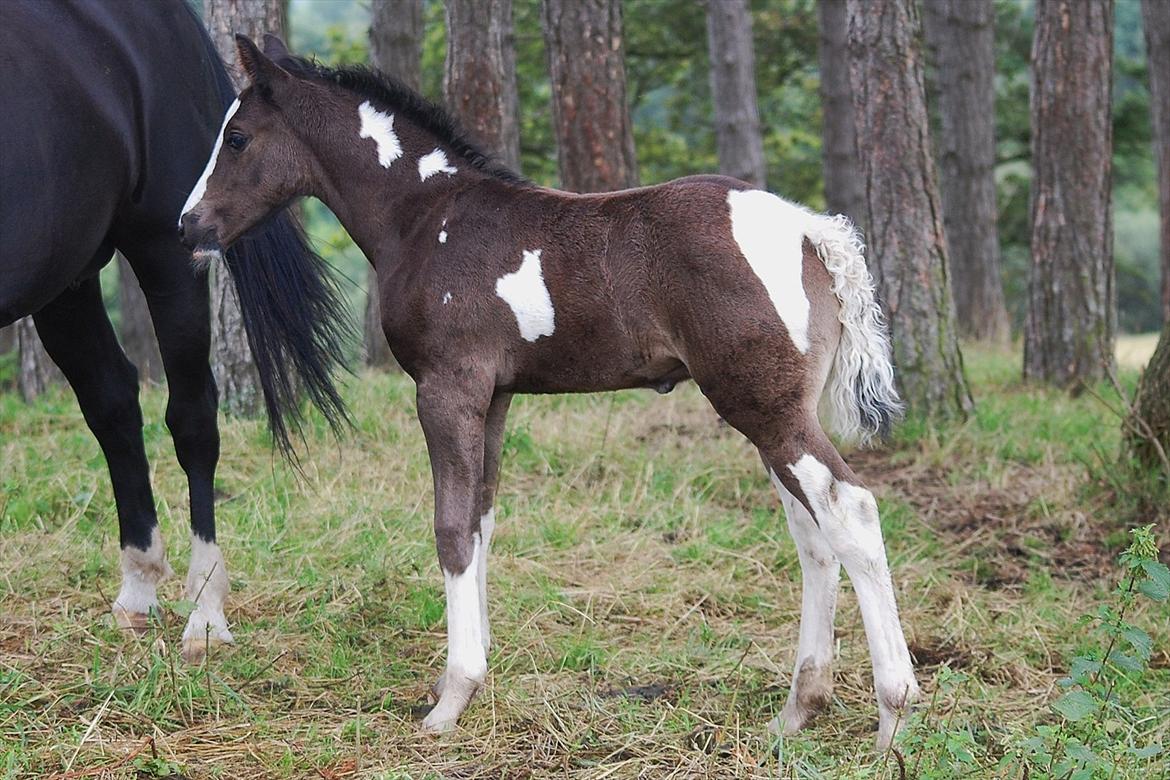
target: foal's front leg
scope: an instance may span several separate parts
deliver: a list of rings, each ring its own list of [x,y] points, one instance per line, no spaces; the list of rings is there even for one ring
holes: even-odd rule
[[[450,730],[486,678],[487,667],[484,631],[480,606],[480,576],[482,536],[479,517],[481,481],[484,473],[484,426],[490,399],[490,388],[479,397],[469,391],[465,377],[457,382],[427,378],[418,383],[418,413],[426,438],[435,484],[435,534],[439,560],[444,576],[447,606],[448,647],[446,668],[437,689],[440,693],[438,702],[423,722],[423,730],[435,732]]]

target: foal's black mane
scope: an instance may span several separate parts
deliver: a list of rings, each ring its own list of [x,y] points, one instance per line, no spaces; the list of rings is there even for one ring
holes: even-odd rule
[[[509,168],[468,138],[456,118],[444,108],[424,97],[392,76],[365,65],[348,65],[328,67],[314,60],[290,55],[280,58],[278,65],[296,76],[335,84],[400,113],[409,121],[433,135],[443,144],[475,168],[511,184],[530,185],[530,181]]]

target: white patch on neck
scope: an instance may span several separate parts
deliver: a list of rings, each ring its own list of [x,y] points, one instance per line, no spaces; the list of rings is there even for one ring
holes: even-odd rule
[[[114,602],[114,611],[120,609],[133,614],[146,614],[153,608],[158,608],[157,586],[160,581],[172,573],[165,556],[164,545],[159,528],[156,524],[152,532],[150,544],[145,551],[131,545],[121,550],[121,565],[123,577],[120,591]]]
[[[479,573],[481,542],[480,534],[475,534],[473,547],[467,568],[460,574],[454,575],[444,570],[445,587],[447,604],[448,656],[447,662],[448,674],[453,673],[476,680],[482,680],[486,672],[486,660],[482,633],[483,629],[479,588]]]
[[[446,243],[448,235],[445,229],[447,223],[447,219],[445,217],[442,222],[441,229],[438,235],[438,239],[439,243]]]
[[[554,333],[555,321],[553,305],[542,275],[541,258],[541,249],[523,251],[523,261],[518,271],[501,276],[496,282],[496,292],[511,308],[516,318],[522,339],[533,342],[542,336],[550,336]]]
[[[801,353],[807,353],[810,347],[808,332],[810,304],[803,287],[803,245],[806,229],[812,217],[811,213],[768,192],[760,190],[739,191],[733,190],[728,193],[732,234],[748,264],[762,283],[776,311],[788,332],[793,343]]]
[[[444,295],[441,302],[445,305],[449,303],[452,299],[452,295],[450,291],[447,291]]]
[[[420,180],[424,181],[431,176],[441,172],[451,175],[456,173],[457,169],[449,164],[449,161],[442,149],[437,148],[419,159],[419,170]]]
[[[399,140],[393,129],[393,115],[381,112],[374,108],[369,101],[365,101],[358,108],[361,124],[359,138],[373,138],[376,144],[379,163],[382,167],[387,168],[404,153]]]
[[[201,175],[184,204],[179,217],[179,225],[181,226],[182,217],[194,208],[202,198],[206,190],[207,183],[214,170],[223,141],[224,132],[228,123],[241,105],[238,97],[228,109],[221,126],[208,161]]]

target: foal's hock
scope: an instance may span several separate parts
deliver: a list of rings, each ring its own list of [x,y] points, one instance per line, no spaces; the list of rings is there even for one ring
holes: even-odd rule
[[[263,54],[246,38],[238,39],[240,59],[252,82],[225,119],[221,141],[181,219],[187,243],[212,258],[273,210],[302,195],[317,195],[333,210],[376,268],[384,331],[396,358],[417,383],[418,411],[435,475],[435,540],[447,588],[448,662],[434,689],[438,702],[422,724],[427,731],[451,729],[486,678],[489,639],[486,575],[494,518],[493,504],[506,413],[513,393],[587,392],[642,387],[664,390],[692,377],[718,413],[756,445],[786,510],[803,571],[802,619],[791,695],[772,728],[798,730],[830,697],[835,602],[841,563],[849,572],[860,603],[874,668],[879,714],[879,744],[888,744],[917,688],[899,621],[874,498],[858,481],[822,429],[817,410],[841,437],[863,440],[885,429],[899,410],[885,330],[856,232],[844,217],[824,217],[726,176],[698,176],[650,187],[600,195],[580,195],[540,188],[501,168],[462,137],[448,115],[393,80],[363,68],[328,69],[291,56],[270,36]]]

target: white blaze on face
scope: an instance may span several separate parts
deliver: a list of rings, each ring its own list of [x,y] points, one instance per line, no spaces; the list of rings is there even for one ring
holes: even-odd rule
[[[374,108],[368,100],[359,105],[360,128],[359,137],[363,139],[372,138],[376,144],[378,160],[382,167],[387,168],[404,153],[399,140],[393,129],[393,115],[381,112]]]
[[[228,123],[241,105],[238,97],[228,109],[216,138],[211,154],[203,172],[190,193],[181,211],[179,222],[181,226],[182,217],[194,208],[202,198],[206,190],[207,183],[214,170],[222,145],[225,130]]]
[[[183,636],[184,640],[201,640],[209,637],[212,641],[232,642],[233,638],[228,628],[224,612],[224,604],[230,588],[230,583],[221,551],[216,543],[205,541],[192,535],[191,561],[186,586],[186,598],[196,603],[196,608],[189,617]]]
[[[806,353],[810,347],[808,328],[810,304],[803,287],[803,243],[810,213],[770,193],[761,190],[733,191],[728,192],[732,233],[750,267],[763,284],[776,311],[787,330],[794,344],[801,353]]]
[[[419,170],[420,180],[424,181],[428,178],[438,173],[442,172],[450,175],[456,174],[457,169],[449,164],[448,159],[445,154],[441,149],[436,148],[431,152],[425,155],[419,159]]]
[[[501,276],[496,282],[496,294],[511,307],[516,318],[522,338],[532,343],[542,336],[550,336],[554,333],[555,321],[553,305],[542,275],[541,250],[523,250],[523,261],[518,271]]]
[[[447,606],[448,648],[447,668],[448,672],[482,682],[486,673],[486,660],[484,646],[479,580],[481,537],[476,533],[468,567],[456,576],[444,570],[444,575]]]
[[[115,613],[119,610],[134,614],[147,614],[153,608],[158,608],[157,586],[160,581],[171,574],[171,569],[166,560],[163,541],[157,524],[152,531],[150,544],[145,551],[131,545],[121,550],[122,585],[114,604]]]

